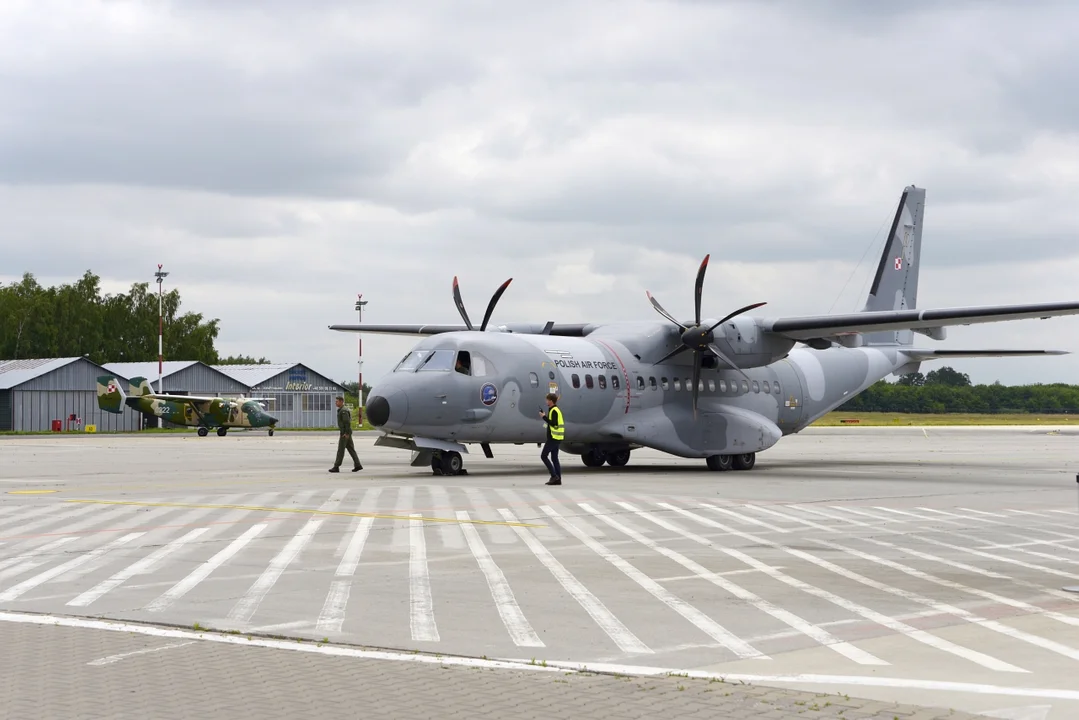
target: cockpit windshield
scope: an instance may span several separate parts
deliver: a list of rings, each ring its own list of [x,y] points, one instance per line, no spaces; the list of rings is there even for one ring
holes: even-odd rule
[[[395,368],[393,372],[416,372],[439,371],[448,371],[453,370],[455,351],[451,350],[417,350],[409,353]]]

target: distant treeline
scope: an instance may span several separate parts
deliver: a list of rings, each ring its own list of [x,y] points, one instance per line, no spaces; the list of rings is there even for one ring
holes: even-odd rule
[[[880,381],[842,405],[839,410],[853,412],[928,413],[936,414],[953,413],[1027,413],[1050,414],[1079,413],[1079,386],[1063,384],[1006,386],[996,383],[989,385],[972,385],[967,374],[956,371],[950,367],[943,367],[925,374],[915,373],[901,377],[898,382]]]
[[[42,287],[31,273],[24,274],[19,282],[0,286],[0,359],[17,359],[86,356],[95,363],[157,360],[158,296],[148,283],[134,283],[128,293],[102,296],[99,277],[88,271],[74,283],[51,287]],[[209,364],[264,363],[269,361],[241,356],[220,358],[214,345],[219,333],[218,319],[204,320],[202,313],[179,313],[180,293],[175,289],[163,294],[161,305],[164,318],[163,350],[165,358],[201,361]]]

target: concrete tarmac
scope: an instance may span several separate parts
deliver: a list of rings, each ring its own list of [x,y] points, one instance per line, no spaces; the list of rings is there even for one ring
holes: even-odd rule
[[[710,473],[703,464],[641,449],[625,468],[585,468],[577,457],[563,455],[564,486],[549,488],[536,446],[494,446],[495,459],[466,455],[467,475],[442,478],[410,465],[408,452],[372,447],[373,436],[356,435],[364,471],[328,474],[337,439],[331,434],[280,431],[275,434],[15,437],[0,440],[0,611],[91,617],[303,638],[348,644],[581,667],[627,673],[689,672],[765,685],[948,708],[1014,720],[1056,720],[1079,716],[1079,595],[1061,588],[1079,585],[1079,430],[1041,426],[993,428],[815,428],[783,440],[747,472]]]

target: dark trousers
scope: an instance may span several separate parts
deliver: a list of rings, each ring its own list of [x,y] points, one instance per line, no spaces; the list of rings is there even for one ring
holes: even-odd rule
[[[338,447],[334,467],[339,468],[343,461],[345,451],[347,451],[353,460],[355,467],[360,467],[361,464],[355,449],[351,433],[346,434],[342,433],[339,438]]]
[[[561,479],[561,470],[558,456],[559,452],[560,440],[547,439],[541,454],[541,459],[554,478]]]

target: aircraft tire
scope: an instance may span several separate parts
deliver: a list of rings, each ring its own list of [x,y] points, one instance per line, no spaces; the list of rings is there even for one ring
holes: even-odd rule
[[[463,461],[460,454],[454,451],[442,453],[440,467],[444,475],[452,476],[457,475],[461,472],[463,465]]]
[[[749,470],[753,468],[755,464],[755,453],[746,453],[733,456],[733,468],[736,470]]]
[[[268,436],[272,437],[274,434],[274,430],[272,429],[271,428],[268,432]]]
[[[203,427],[199,427],[197,431],[197,432],[200,437],[204,437],[208,435],[208,431],[207,428]]]
[[[227,433],[227,428],[221,427],[216,430],[218,436],[225,437]]]
[[[581,455],[583,463],[588,467],[599,467],[603,465],[606,459],[605,453],[603,453],[593,448],[590,448]]]
[[[618,451],[607,453],[606,462],[612,467],[622,467],[626,465],[630,459],[630,450],[618,450]]]
[[[732,455],[714,455],[708,457],[706,461],[709,470],[716,471],[724,471],[731,470],[734,462]]]

